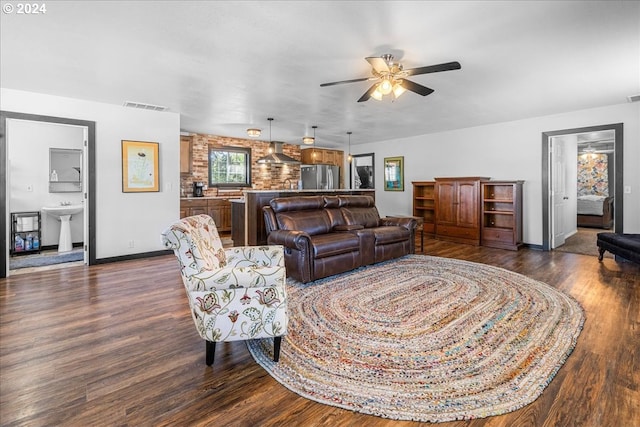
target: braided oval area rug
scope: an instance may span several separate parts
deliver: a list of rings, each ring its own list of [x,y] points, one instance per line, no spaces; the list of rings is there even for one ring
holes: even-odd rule
[[[279,363],[272,361],[273,340],[251,340],[246,342],[254,359],[281,384],[303,397],[325,404],[391,419],[433,422],[474,419],[511,412],[534,401],[550,382],[574,348],[584,321],[584,311],[573,298],[545,284],[510,271],[478,263],[420,255],[408,256],[306,284],[288,280],[288,299],[289,319],[288,334],[283,338]]]

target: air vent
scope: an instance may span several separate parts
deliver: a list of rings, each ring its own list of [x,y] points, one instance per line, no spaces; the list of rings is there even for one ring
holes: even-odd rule
[[[640,94],[635,95],[627,96],[628,103],[629,102],[636,102],[640,101]]]
[[[125,101],[123,105],[123,106],[127,107],[147,110],[158,111],[166,111],[168,108],[164,106],[161,106],[144,103],[128,101]]]

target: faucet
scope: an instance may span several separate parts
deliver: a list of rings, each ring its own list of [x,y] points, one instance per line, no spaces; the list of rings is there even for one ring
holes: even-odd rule
[[[291,189],[294,187],[292,187],[293,185],[290,178],[288,178],[284,180],[284,184],[282,184],[286,187],[285,188]],[[287,182],[289,183],[287,188],[286,184]]]

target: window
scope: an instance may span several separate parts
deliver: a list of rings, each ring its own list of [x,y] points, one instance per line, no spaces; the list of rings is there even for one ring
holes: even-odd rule
[[[213,148],[209,147],[209,186],[214,187],[244,187],[251,186],[251,148],[231,147]]]

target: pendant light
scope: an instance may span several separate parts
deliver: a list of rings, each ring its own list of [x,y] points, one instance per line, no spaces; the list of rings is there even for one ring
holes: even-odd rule
[[[347,132],[348,136],[348,154],[347,161],[350,163],[352,161],[352,157],[350,149],[351,137],[352,132],[350,131]]]
[[[317,126],[315,125],[312,126],[313,130],[313,140],[311,144],[314,145],[315,143],[316,136],[316,132]],[[315,148],[312,153],[313,157],[317,157],[316,156]]]

